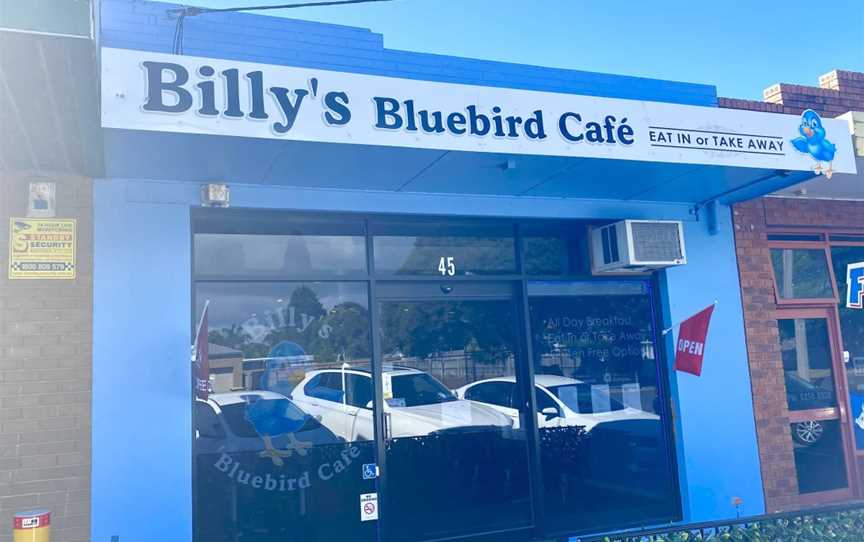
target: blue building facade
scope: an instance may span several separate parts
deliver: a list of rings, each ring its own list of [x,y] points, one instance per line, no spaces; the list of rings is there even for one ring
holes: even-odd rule
[[[812,175],[750,168],[432,149],[265,139],[113,128],[104,128],[106,175],[94,185],[94,315],[92,539],[203,541],[238,535],[237,517],[231,522],[202,503],[201,486],[208,477],[194,467],[203,432],[193,419],[196,405],[189,355],[207,284],[234,284],[239,280],[230,269],[208,277],[198,256],[206,248],[202,234],[252,236],[258,227],[273,235],[302,236],[309,224],[333,216],[319,232],[357,220],[367,225],[365,233],[354,235],[383,255],[375,237],[399,237],[394,228],[449,231],[468,223],[481,229],[516,224],[517,256],[525,261],[530,230],[551,221],[568,232],[625,219],[682,222],[687,264],[624,280],[650,291],[650,353],[641,357],[659,364],[649,386],[600,378],[587,399],[597,413],[603,390],[615,389],[608,404],[640,412],[635,418],[662,422],[669,467],[658,480],[635,467],[619,465],[633,489],[651,493],[652,485],[670,483],[669,509],[655,516],[627,519],[628,500],[596,497],[607,509],[621,508],[621,523],[554,522],[560,507],[536,504],[544,490],[532,466],[526,476],[524,519],[518,526],[526,539],[569,536],[649,523],[705,521],[764,513],[764,509],[730,203],[786,187]],[[711,86],[474,60],[384,49],[382,36],[368,30],[238,13],[208,13],[184,18],[181,49],[176,45],[177,5],[107,0],[100,5],[101,47],[209,58],[415,80],[693,106],[695,112],[716,108],[716,92]],[[361,493],[381,498],[381,515],[358,524],[356,539],[410,540],[393,499],[395,469],[380,435],[374,436],[364,463],[378,465],[377,486],[357,489],[344,501],[354,522]],[[701,378],[673,371],[674,335],[660,332],[716,302]],[[398,416],[386,412],[410,405],[388,397],[401,373],[388,377],[388,334],[368,338],[377,398],[369,402],[375,429],[396,431]],[[243,378],[221,391],[214,388],[209,402],[228,412],[228,388],[250,391],[251,362],[263,357],[265,370],[274,356],[223,343],[242,351]],[[492,376],[524,382],[546,373],[568,378],[567,366],[558,375],[526,340],[520,350],[536,356],[532,371],[502,360],[510,373]],[[372,325],[386,326],[387,309],[380,275],[363,288]],[[229,183],[231,209],[201,209],[201,184]],[[514,295],[528,306],[543,286],[521,265],[506,277],[526,287]],[[447,381],[453,374],[423,369],[456,390],[453,404],[466,403],[471,383]],[[210,298],[210,342],[218,344],[216,322],[231,320],[216,305],[221,289]],[[525,463],[543,467],[546,451],[529,433]],[[543,435],[545,423],[517,415],[515,428]],[[465,536],[497,531],[474,519],[463,521]],[[398,358],[419,371],[423,355],[410,353],[404,341]],[[243,225],[223,231],[200,225],[221,222],[220,211]],[[459,530],[443,533],[418,528],[418,540],[453,538]],[[332,357],[342,365],[342,409],[350,403],[344,357]],[[297,275],[312,290],[330,278]],[[331,428],[338,442],[359,442],[359,435],[347,436]],[[269,540],[266,536],[248,528],[240,539]],[[282,394],[303,407],[299,390]],[[507,508],[478,509],[471,514],[498,514]],[[251,284],[278,280],[267,274],[249,280]],[[532,306],[522,317],[530,321],[541,308]],[[336,294],[319,293],[322,306],[333,313],[325,298]],[[316,532],[298,520],[294,531]],[[587,257],[587,232],[578,251]],[[285,222],[302,224],[295,229],[280,230]],[[466,284],[484,270],[461,276]],[[306,394],[314,371],[305,372]],[[437,234],[442,238],[460,238],[453,232]],[[525,406],[542,410],[536,398]],[[508,478],[519,469],[507,465]],[[407,294],[393,295],[404,305]],[[562,506],[581,506],[565,499]]]

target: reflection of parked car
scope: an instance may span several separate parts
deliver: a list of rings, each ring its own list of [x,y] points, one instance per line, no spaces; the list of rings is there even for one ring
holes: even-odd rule
[[[544,428],[576,426],[584,426],[586,432],[599,424],[634,419],[659,420],[657,415],[624,405],[604,393],[592,392],[591,386],[579,380],[556,375],[535,375],[535,388],[539,427]],[[516,390],[515,377],[501,377],[471,383],[457,390],[456,394],[462,398],[487,404],[512,418],[517,426],[519,422],[519,412],[515,404]],[[604,404],[603,411],[595,410],[595,405]]]
[[[412,368],[395,368],[384,373],[384,378],[392,397],[388,397],[384,404],[384,411],[388,418],[390,437],[424,436],[434,432],[462,427],[488,426],[511,427],[511,421],[505,416],[488,407],[459,399],[441,383],[429,374]],[[308,412],[321,417],[322,423],[335,433],[349,441],[373,439],[372,401],[373,397],[373,387],[371,375],[368,370],[354,368],[335,368],[310,371],[291,393],[291,399]]]
[[[242,391],[210,395],[208,401],[196,400],[196,453],[205,454],[218,452],[235,453],[239,452],[283,450],[297,446],[298,441],[308,446],[339,443],[339,439],[311,415],[305,412],[283,395],[267,391]]]
[[[815,444],[822,438],[824,431],[824,426],[822,422],[818,420],[808,420],[801,422],[795,423],[793,427],[793,437],[795,441],[803,445],[810,446]]]

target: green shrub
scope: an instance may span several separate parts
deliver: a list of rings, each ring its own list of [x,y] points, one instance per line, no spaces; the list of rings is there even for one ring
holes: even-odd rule
[[[797,517],[768,520],[715,530],[706,530],[704,536],[698,531],[681,530],[677,531],[673,529],[666,533],[646,536],[639,540],[632,536],[623,535],[604,538],[604,542],[758,542],[864,542],[864,509],[855,510],[827,513],[820,515],[809,515],[805,513]]]

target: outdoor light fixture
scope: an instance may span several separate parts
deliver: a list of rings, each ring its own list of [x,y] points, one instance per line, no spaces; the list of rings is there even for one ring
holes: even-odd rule
[[[227,184],[207,184],[201,186],[201,200],[202,206],[209,207],[229,207],[230,192]]]

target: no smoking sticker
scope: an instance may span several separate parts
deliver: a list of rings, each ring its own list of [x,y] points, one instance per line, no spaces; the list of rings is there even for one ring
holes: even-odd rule
[[[361,521],[369,521],[378,519],[378,500],[377,493],[371,493],[367,494],[361,494],[360,499]]]

